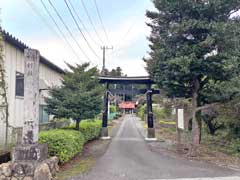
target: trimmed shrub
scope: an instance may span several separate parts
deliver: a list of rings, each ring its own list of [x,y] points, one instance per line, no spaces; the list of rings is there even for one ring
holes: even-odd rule
[[[85,142],[87,142],[94,139],[98,138],[100,135],[102,125],[102,121],[100,120],[94,120],[90,119],[88,120],[82,120],[80,123],[80,128],[79,128],[81,133],[82,133],[85,139]],[[75,125],[73,124],[69,126],[64,128],[65,129],[75,129]]]
[[[99,137],[101,131],[101,127],[102,121],[100,120],[83,120],[82,122],[81,120],[80,126],[80,130],[83,135],[84,135],[85,141],[85,142],[95,139]]]
[[[52,130],[41,132],[39,134],[39,143],[46,143],[48,146],[49,156],[56,156],[60,159],[60,163],[64,163],[72,158],[77,154],[82,151],[83,147],[85,141],[84,136],[81,132],[75,130],[59,129],[54,129],[56,130]]]

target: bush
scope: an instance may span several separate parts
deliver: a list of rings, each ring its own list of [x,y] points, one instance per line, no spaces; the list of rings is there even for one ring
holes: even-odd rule
[[[85,142],[95,139],[99,137],[101,131],[101,127],[102,121],[100,120],[83,120],[85,121],[81,121],[80,126],[80,130],[83,135],[84,135],[85,141]]]
[[[41,132],[40,131],[39,138],[39,143],[46,143],[48,146],[48,150],[49,156],[56,156],[60,159],[60,163],[64,163],[72,158],[77,154],[82,151],[84,142],[85,142],[84,137],[84,135],[80,132],[75,130],[59,129],[54,129],[56,130],[52,130]]]
[[[169,113],[167,108],[163,107],[161,108],[153,107],[154,118],[158,120],[162,120],[169,119]]]
[[[117,111],[116,106],[112,105],[110,105],[110,113],[116,113]]]
[[[98,137],[99,137],[101,130],[102,121],[100,120],[94,120],[91,119],[87,120],[82,120],[80,123],[80,128],[79,128],[81,133],[82,133],[85,139],[85,142],[95,139]],[[74,130],[75,129],[75,125],[73,124],[69,126],[64,128],[65,129],[70,129]]]
[[[144,122],[145,118],[146,105],[140,105],[142,106],[138,107],[137,111],[137,115],[140,119],[141,117],[141,121],[142,119]]]

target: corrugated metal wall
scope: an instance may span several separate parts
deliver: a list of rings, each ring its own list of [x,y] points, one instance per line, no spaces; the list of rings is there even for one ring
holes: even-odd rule
[[[24,122],[23,115],[23,97],[16,97],[15,95],[16,73],[17,72],[25,73],[24,72],[24,53],[17,49],[11,45],[5,42],[4,45],[4,57],[6,69],[7,93],[9,105],[9,124],[10,126],[15,128],[22,127]],[[41,79],[47,82],[52,86],[61,85],[61,75],[43,64],[40,64],[40,79]],[[5,138],[5,131],[4,126],[5,128],[4,121],[0,119],[0,144],[2,143]],[[42,98],[40,102],[44,103]],[[8,138],[11,139],[11,137]],[[10,131],[11,133],[11,128]]]

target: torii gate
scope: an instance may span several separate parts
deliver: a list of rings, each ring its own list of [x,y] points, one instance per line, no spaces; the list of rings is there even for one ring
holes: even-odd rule
[[[102,130],[101,135],[102,139],[110,139],[109,135],[108,134],[108,127],[107,129],[108,123],[108,99],[109,93],[116,94],[146,94],[147,104],[147,121],[148,127],[146,140],[152,141],[157,139],[155,137],[155,132],[153,116],[152,103],[152,95],[154,94],[158,94],[161,92],[158,90],[152,89],[151,87],[154,82],[148,76],[136,77],[117,77],[101,76],[97,78],[99,78],[99,82],[103,84],[106,84],[106,89],[104,95],[104,109],[102,119]],[[109,89],[109,84],[126,84],[124,85],[131,84],[145,84],[147,89],[129,90]]]

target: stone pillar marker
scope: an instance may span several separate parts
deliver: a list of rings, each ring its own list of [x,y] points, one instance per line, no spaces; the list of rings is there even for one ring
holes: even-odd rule
[[[38,132],[39,126],[38,128],[39,120],[39,62],[40,56],[38,51],[34,50],[26,49],[24,53],[25,57],[25,62],[24,69],[25,67],[24,80],[24,95],[25,93],[24,100],[24,122],[22,138],[22,143],[23,145],[27,145],[34,144],[38,142]]]
[[[37,50],[29,49],[25,49],[24,54],[25,58],[24,67],[24,120],[22,136],[22,141],[21,145],[16,147],[13,152],[12,157],[12,161],[41,161],[47,159],[47,145],[38,145],[39,122],[39,65],[40,55]]]
[[[0,165],[0,169],[4,168],[8,170],[8,174],[5,173],[2,177],[0,171],[0,179],[19,179],[42,180],[49,180],[53,179],[52,176],[55,176],[58,169],[58,157],[53,157],[47,160],[48,154],[48,148],[46,144],[38,144],[39,122],[39,65],[40,55],[38,51],[33,49],[25,49],[24,52],[25,59],[24,74],[24,122],[23,127],[22,140],[21,144],[17,145],[12,151],[12,162]]]

